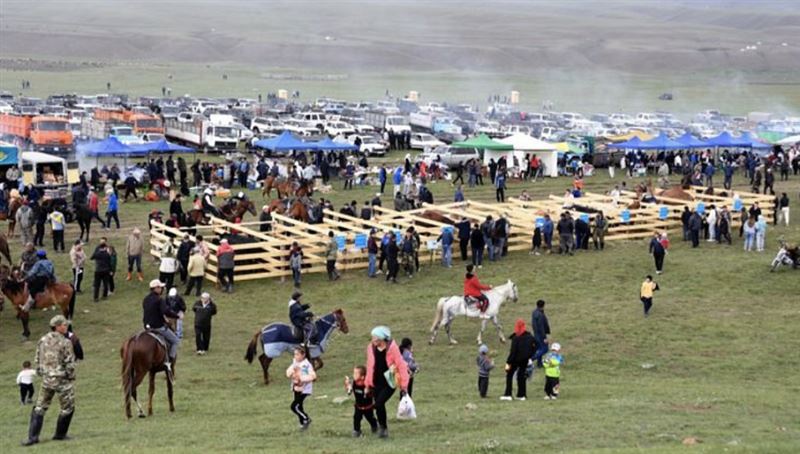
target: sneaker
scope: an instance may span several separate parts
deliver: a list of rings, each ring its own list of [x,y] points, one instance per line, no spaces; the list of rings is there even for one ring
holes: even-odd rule
[[[499,399],[502,401],[511,401],[513,400],[511,396],[501,396]]]
[[[516,398],[516,400],[521,401],[526,401],[526,397],[520,397]]]
[[[352,437],[354,438],[358,438],[362,437],[362,432],[358,430],[353,430],[352,433]]]
[[[551,400],[551,397],[549,396],[544,396],[544,400]]]
[[[202,355],[202,351],[201,350],[197,350],[196,353],[198,355]]]

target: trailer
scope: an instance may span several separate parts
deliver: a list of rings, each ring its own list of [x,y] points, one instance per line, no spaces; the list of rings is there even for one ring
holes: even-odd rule
[[[178,119],[168,119],[165,124],[165,133],[166,137],[178,142],[206,151],[221,151],[236,150],[238,142],[238,132],[233,126],[226,124],[221,124],[213,120],[198,118],[190,121],[182,121]]]

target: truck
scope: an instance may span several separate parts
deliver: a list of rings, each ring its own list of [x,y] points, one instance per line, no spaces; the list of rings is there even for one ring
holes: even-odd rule
[[[95,118],[84,118],[81,130],[81,137],[96,140],[103,140],[109,137],[115,137],[121,142],[126,144],[137,143],[141,143],[141,141],[136,135],[133,128],[130,124],[107,120],[102,120]]]
[[[435,134],[439,133],[452,134],[462,134],[462,128],[454,123],[455,119],[434,111],[429,111],[425,112],[414,112],[409,115],[409,123],[413,130],[431,132]]]
[[[157,133],[164,134],[164,127],[160,117],[151,113],[145,113],[150,110],[145,107],[135,107],[128,110],[119,109],[99,108],[94,111],[94,119],[118,124],[125,124],[130,125],[133,129],[134,134],[153,133]]]
[[[79,172],[77,160],[68,160],[62,157],[38,152],[22,152],[19,160],[22,168],[23,180],[26,185],[31,184],[45,189],[65,187],[71,184],[75,184],[79,182]]]
[[[365,122],[369,125],[380,131],[393,131],[395,134],[411,130],[408,119],[405,116],[393,114],[389,114],[379,111],[365,111],[363,115]]]
[[[235,150],[239,139],[238,133],[231,125],[217,122],[212,119],[208,119],[199,116],[190,121],[181,121],[177,119],[168,119],[165,124],[166,128],[165,134],[167,138],[207,151],[211,150],[220,151]]]
[[[0,135],[8,136],[16,142],[28,147],[35,151],[44,151],[65,154],[74,152],[73,136],[67,118],[38,115],[25,115],[3,114],[0,117]]]

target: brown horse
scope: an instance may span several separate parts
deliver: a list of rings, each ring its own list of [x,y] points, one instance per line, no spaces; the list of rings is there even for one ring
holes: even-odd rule
[[[419,216],[426,219],[440,223],[451,225],[455,225],[454,221],[445,215],[440,212],[433,210],[427,210],[422,212]]]
[[[225,204],[220,210],[224,217],[229,222],[235,222],[237,218],[241,219],[246,211],[247,212],[254,216],[256,215],[256,208],[252,201],[248,199],[240,199],[232,208],[229,204]]]
[[[268,209],[270,213],[275,213],[308,223],[310,218],[309,217],[308,210],[303,202],[299,199],[295,199],[291,202],[287,199],[282,200],[276,199],[270,202]]]
[[[278,199],[289,196],[293,191],[294,187],[294,181],[290,179],[279,180],[279,178],[274,176],[269,176],[263,181],[262,197],[266,196],[271,198],[271,190],[275,187]]]
[[[8,224],[8,237],[14,237],[15,233],[16,219],[16,215],[17,211],[23,204],[22,198],[16,197],[10,200],[8,207],[8,212],[7,216]]]
[[[137,399],[137,387],[149,373],[148,409],[147,415],[152,417],[152,405],[155,388],[155,374],[166,370],[164,363],[167,353],[167,347],[157,340],[149,333],[142,331],[127,339],[122,345],[120,352],[122,363],[121,372],[125,411],[127,418],[131,418],[130,400],[133,399],[138,408],[138,416],[143,419],[145,415]],[[175,411],[173,400],[173,384],[167,374],[167,391],[170,413]],[[175,363],[171,366],[174,374]]]
[[[17,317],[23,325],[23,337],[27,338],[30,336],[29,323],[30,312],[23,309],[29,297],[28,287],[25,282],[17,278],[18,272],[10,270],[8,266],[2,265],[0,269],[0,290],[11,302],[17,312]],[[58,282],[47,284],[44,291],[36,296],[34,306],[30,309],[44,309],[54,306],[58,306],[65,317],[71,319],[74,312],[75,298],[75,293],[71,284]]]
[[[13,263],[10,256],[10,251],[8,241],[6,237],[6,236],[1,233],[0,234],[0,254],[6,258],[8,260],[9,264],[13,264]]]

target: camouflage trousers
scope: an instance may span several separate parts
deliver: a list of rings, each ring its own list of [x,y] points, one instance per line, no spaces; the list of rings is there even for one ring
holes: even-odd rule
[[[408,275],[413,275],[415,270],[415,262],[413,253],[403,253],[401,256],[401,264],[403,268]]]
[[[40,389],[34,411],[39,414],[43,415],[49,407],[54,396],[58,393],[61,411],[60,414],[63,415],[71,414],[74,410],[75,403],[74,382],[70,381],[63,381],[54,386],[46,386],[43,384]]]

